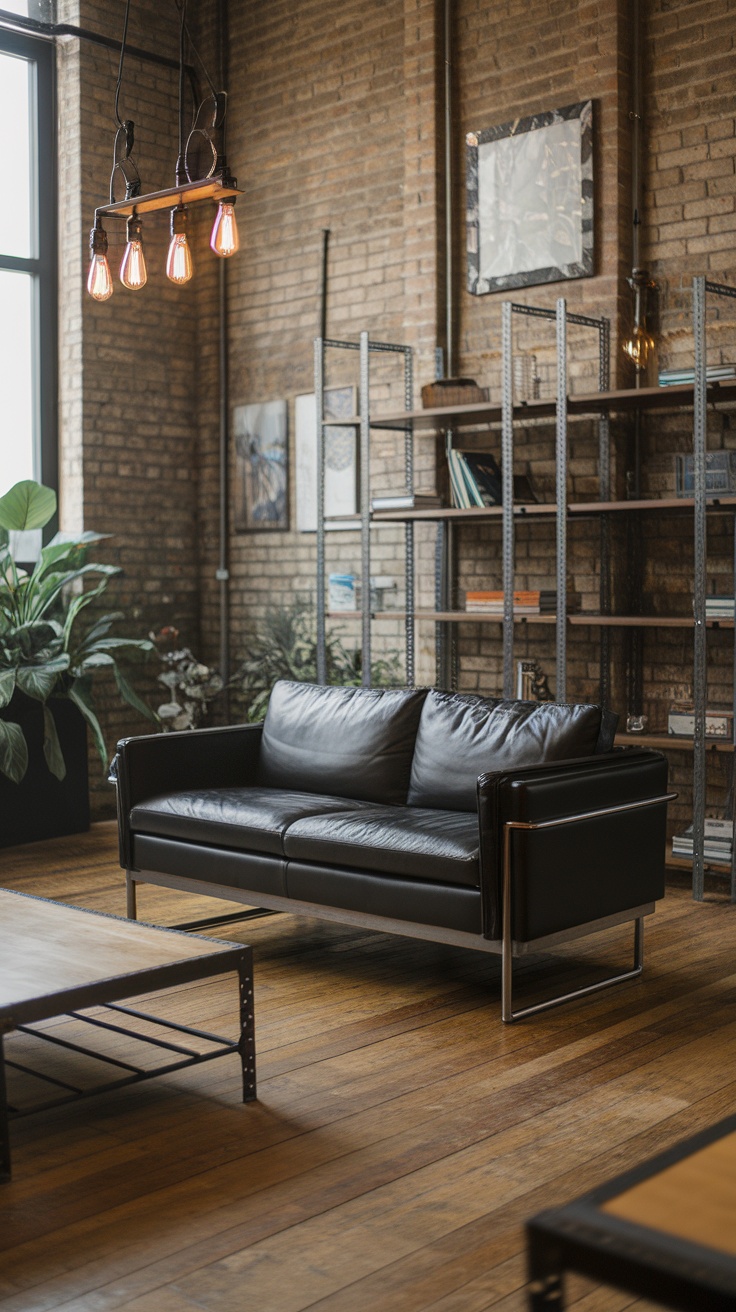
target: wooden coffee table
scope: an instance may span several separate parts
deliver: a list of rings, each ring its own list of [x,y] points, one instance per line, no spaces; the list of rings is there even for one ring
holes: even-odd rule
[[[672,1308],[704,1312],[736,1312],[736,1116],[732,1116],[568,1205],[542,1212],[527,1224],[531,1310],[563,1308],[562,1273],[569,1269]]]
[[[256,1098],[252,948],[177,931],[155,927],[0,889],[0,1179],[10,1179],[9,1121],[14,1117],[35,1112],[235,1053],[241,1058],[243,1102]],[[239,1038],[234,1041],[119,1005],[123,999],[235,971],[239,982]],[[43,1065],[30,1067],[12,1059],[4,1039],[10,1031],[18,1031],[115,1067],[117,1077],[93,1088],[82,1088],[43,1071]],[[124,1035],[164,1052],[166,1064],[144,1069],[118,1056],[110,1057],[33,1024],[57,1016],[68,1016],[95,1029]],[[13,1066],[57,1088],[57,1097],[24,1110],[7,1105],[6,1066]],[[187,1047],[186,1038],[198,1040],[198,1048]],[[82,1014],[87,1008],[95,1008],[94,1014]]]

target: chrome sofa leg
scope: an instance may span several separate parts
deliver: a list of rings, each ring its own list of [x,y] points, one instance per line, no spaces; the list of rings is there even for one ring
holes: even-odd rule
[[[634,963],[632,968],[598,982],[566,993],[518,1010],[513,1011],[513,958],[511,941],[504,935],[502,958],[502,1021],[508,1024],[559,1005],[591,994],[612,986],[638,977],[643,972],[644,950],[644,925],[643,916],[634,920]]]
[[[126,914],[128,919],[137,920],[137,884],[134,878],[132,870],[126,870]]]

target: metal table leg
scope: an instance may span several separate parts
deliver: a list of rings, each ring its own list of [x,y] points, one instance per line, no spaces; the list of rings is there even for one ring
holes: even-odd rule
[[[252,950],[248,948],[242,959],[238,970],[240,1033],[238,1049],[240,1054],[242,1072],[243,1102],[256,1100],[256,1074]]]
[[[11,1179],[11,1165],[9,1127],[4,1049],[4,1031],[0,1030],[0,1180],[5,1181]]]

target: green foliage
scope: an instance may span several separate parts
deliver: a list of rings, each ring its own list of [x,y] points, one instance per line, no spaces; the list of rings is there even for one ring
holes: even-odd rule
[[[89,547],[107,536],[87,531],[77,536],[58,533],[42,551],[30,575],[18,566],[9,547],[8,531],[43,527],[55,513],[56,499],[53,491],[29,480],[16,484],[0,501],[0,708],[8,706],[16,689],[44,705],[44,756],[50,772],[61,780],[67,773],[49,699],[62,696],[75,702],[91,729],[104,766],[107,762],[106,746],[91,698],[92,675],[101,668],[111,669],[122,697],[138,711],[156,723],[156,717],[134,692],[119,668],[117,659],[151,651],[151,642],[110,636],[112,628],[123,616],[122,612],[105,613],[84,631],[78,621],[83,610],[106,590],[110,579],[121,571],[114,566],[86,561]],[[28,748],[20,725],[0,718],[0,772],[15,782],[22,780],[28,765]],[[96,578],[93,586],[84,591],[85,581]],[[78,590],[70,591],[68,586],[79,579]]]
[[[232,679],[231,686],[244,699],[247,719],[252,722],[261,721],[265,716],[272,687],[277,680],[282,679],[313,683],[317,682],[316,620],[313,607],[308,603],[298,600],[287,607],[270,609],[263,620],[260,631],[248,650],[244,660]],[[362,681],[361,652],[346,650],[336,629],[326,632],[327,683],[341,686],[359,686]],[[371,680],[374,687],[402,687],[403,675],[398,653],[392,652],[387,658],[374,661],[371,666]]]

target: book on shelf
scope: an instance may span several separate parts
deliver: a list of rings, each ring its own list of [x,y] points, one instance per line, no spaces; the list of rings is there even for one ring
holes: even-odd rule
[[[703,856],[707,859],[727,863],[731,861],[733,841],[733,822],[729,820],[705,819]],[[693,825],[690,825],[682,835],[673,835],[672,846],[673,856],[693,857],[694,850]]]
[[[707,596],[705,604],[706,612],[706,618],[728,618],[733,619],[735,611],[735,600],[733,595],[724,594]]]
[[[557,594],[555,590],[521,590],[513,592],[513,614],[555,614],[557,607]],[[503,615],[504,603],[504,594],[502,590],[473,590],[466,592],[466,612],[471,613],[483,613]]]
[[[405,492],[393,494],[384,494],[373,497],[371,503],[371,510],[375,512],[399,510],[424,509],[436,508],[442,506],[442,499],[437,493],[423,492]]]
[[[503,505],[501,468],[491,452],[460,451],[448,445],[447,456],[453,502],[458,508],[485,508]],[[538,499],[533,487],[530,474],[514,474],[513,485],[514,503],[536,503]]]
[[[723,495],[727,496],[736,494],[736,452],[725,450],[707,452],[705,458],[705,496],[714,498]],[[694,454],[677,454],[675,458],[675,476],[677,497],[694,497]]]
[[[681,384],[692,384],[694,380],[694,368],[673,368],[660,370],[659,375],[659,386],[671,386]],[[736,378],[736,364],[720,364],[706,367],[706,378],[708,382],[728,381]]]
[[[704,733],[706,738],[733,741],[733,711],[727,710],[707,709],[705,715],[705,724]],[[695,715],[693,706],[674,706],[668,711],[667,735],[693,738],[695,731]]]

